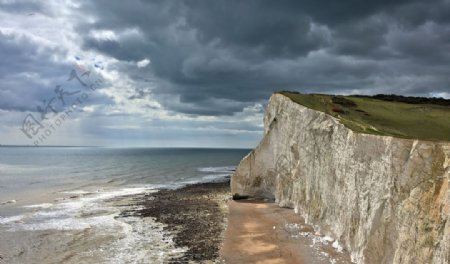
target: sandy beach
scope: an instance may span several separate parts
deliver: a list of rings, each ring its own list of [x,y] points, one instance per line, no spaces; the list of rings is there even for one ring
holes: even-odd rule
[[[133,230],[128,237],[135,239],[147,237],[146,243],[130,244],[127,251],[145,254],[139,259],[125,259],[123,263],[258,263],[338,264],[351,263],[347,253],[339,251],[332,246],[332,241],[322,236],[291,209],[281,208],[273,202],[249,200],[232,200],[228,181],[216,182],[192,184],[178,189],[162,189],[155,191],[108,198],[102,206],[103,210],[112,206],[121,212],[116,216],[110,216],[110,222],[117,224],[100,232],[99,226],[92,226],[86,229],[61,231],[54,230],[5,232],[3,239],[15,242],[2,245],[0,255],[0,263],[34,263],[38,260],[47,263],[76,263],[94,261],[109,263],[110,258],[100,252],[114,251],[118,249],[115,241],[119,241],[116,236],[123,236],[121,229],[127,222]],[[86,194],[82,197],[70,199],[65,203],[76,203],[78,199],[88,199],[94,194]],[[148,251],[160,252],[161,256],[152,255]],[[49,243],[50,238],[58,243]],[[20,240],[16,237],[20,233]]]
[[[311,225],[305,224],[304,220],[291,209],[281,208],[276,204],[263,201],[240,200],[229,202],[229,219],[224,242],[220,254],[225,263],[250,263],[273,264],[285,264],[293,263],[300,264],[305,263],[309,264],[342,263],[351,263],[349,255],[344,252],[339,252],[323,237],[316,233]]]
[[[221,249],[221,255],[226,263],[298,263],[310,263],[305,261],[305,253],[297,249],[297,245],[296,241],[289,239],[288,235],[280,224],[280,220],[286,216],[286,210],[280,208],[273,203],[269,203],[261,201],[252,201],[241,200],[229,202],[229,208],[230,212],[228,225],[225,237],[224,243]]]
[[[167,227],[163,228],[173,235],[176,247],[185,249],[184,253],[171,259],[169,263],[257,263],[272,264],[293,263],[322,264],[333,263],[338,264],[351,263],[349,255],[345,252],[341,252],[332,246],[332,241],[317,233],[311,225],[306,224],[303,218],[298,215],[291,209],[281,208],[273,202],[249,200],[232,201],[229,189],[229,181],[225,182],[193,184],[176,190],[167,189],[142,197],[138,197],[134,200],[134,204],[142,209],[122,212],[123,216],[152,217]]]

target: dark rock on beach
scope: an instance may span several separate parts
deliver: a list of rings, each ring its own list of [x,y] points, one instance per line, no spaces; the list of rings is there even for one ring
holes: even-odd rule
[[[225,182],[193,184],[177,190],[163,189],[156,193],[152,193],[140,198],[134,202],[140,209],[122,212],[122,216],[127,216],[153,217],[157,221],[167,225],[165,229],[174,235],[174,242],[177,247],[186,247],[187,250],[184,255],[171,260],[171,263],[186,263],[190,262],[199,263],[218,261],[219,255],[219,250],[221,245],[226,224],[228,211],[227,202],[230,198],[229,180]]]

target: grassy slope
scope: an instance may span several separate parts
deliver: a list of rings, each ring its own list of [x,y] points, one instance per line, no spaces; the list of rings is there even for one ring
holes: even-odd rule
[[[397,102],[391,102],[365,97],[342,96],[346,99],[353,101],[358,106],[344,106],[341,104],[336,104],[332,102],[333,95],[311,94],[302,94],[286,92],[279,92],[288,97],[293,101],[312,109],[324,112],[337,118],[347,127],[357,132],[380,135],[386,135],[404,138],[414,138],[428,140],[450,141],[450,107],[427,104],[409,104]]]

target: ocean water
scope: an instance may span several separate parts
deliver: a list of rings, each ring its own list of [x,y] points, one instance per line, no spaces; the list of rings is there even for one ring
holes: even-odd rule
[[[174,247],[170,234],[165,234],[162,225],[149,218],[120,217],[121,211],[130,209],[130,199],[136,196],[156,192],[161,188],[177,188],[191,183],[223,180],[230,176],[239,162],[249,151],[244,149],[172,149],[122,148],[54,147],[50,148],[0,147],[0,262],[15,263],[161,263],[186,250]]]

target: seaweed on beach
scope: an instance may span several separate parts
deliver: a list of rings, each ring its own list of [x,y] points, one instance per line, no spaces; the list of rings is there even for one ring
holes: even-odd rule
[[[157,221],[166,225],[165,229],[174,235],[174,242],[177,247],[185,247],[188,249],[183,256],[172,259],[169,263],[183,263],[192,262],[199,263],[209,261],[217,261],[219,256],[219,251],[225,226],[227,211],[223,209],[223,205],[230,196],[229,181],[220,183],[211,183],[193,184],[177,190],[164,189],[157,192],[149,194],[135,202],[141,208],[136,210],[123,212],[121,216],[126,216],[153,217]]]

